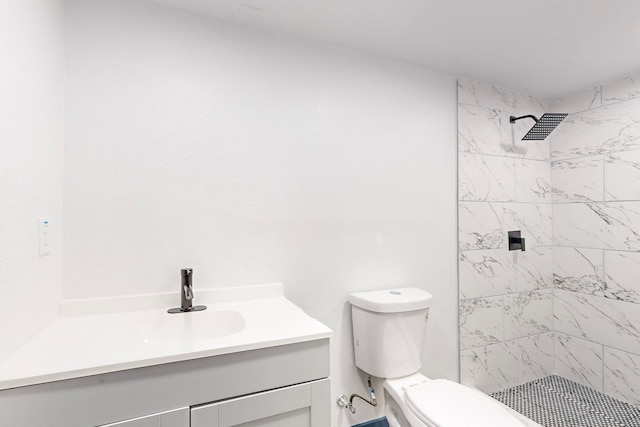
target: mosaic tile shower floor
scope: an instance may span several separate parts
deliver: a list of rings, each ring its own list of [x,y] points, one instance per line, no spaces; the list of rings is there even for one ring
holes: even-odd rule
[[[490,394],[494,398],[545,427],[640,427],[640,409],[599,392],[561,377],[554,375]]]

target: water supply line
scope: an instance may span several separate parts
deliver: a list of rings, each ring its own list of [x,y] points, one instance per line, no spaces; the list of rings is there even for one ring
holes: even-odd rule
[[[346,395],[342,394],[338,397],[337,404],[342,407],[345,407],[353,414],[357,413],[353,403],[354,398],[358,398],[362,400],[373,407],[377,407],[377,401],[374,390],[371,383],[371,378],[369,375],[368,380],[368,385],[369,391],[371,398],[370,400],[358,394],[354,393],[347,399]]]

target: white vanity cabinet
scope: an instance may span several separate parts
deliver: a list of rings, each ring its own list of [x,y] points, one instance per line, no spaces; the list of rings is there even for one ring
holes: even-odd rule
[[[329,380],[325,379],[242,397],[191,408],[191,427],[236,427],[240,426],[263,427],[326,427],[330,425],[329,412]]]
[[[4,390],[0,390],[0,427],[190,427],[238,426],[247,427],[326,427],[330,425],[329,356],[329,338],[314,340],[146,367]]]
[[[129,420],[108,424],[100,427],[189,427],[190,423],[190,408],[181,408],[181,409],[170,411],[164,413],[141,417]]]

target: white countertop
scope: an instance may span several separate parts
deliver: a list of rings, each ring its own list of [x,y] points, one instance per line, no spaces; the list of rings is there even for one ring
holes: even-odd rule
[[[329,337],[332,331],[285,298],[282,283],[241,287],[195,290],[194,305],[204,304],[208,307],[206,311],[175,314],[168,314],[166,309],[180,305],[179,293],[86,300],[66,301],[61,304],[61,316],[24,345],[0,362],[0,390],[129,369],[314,340]]]

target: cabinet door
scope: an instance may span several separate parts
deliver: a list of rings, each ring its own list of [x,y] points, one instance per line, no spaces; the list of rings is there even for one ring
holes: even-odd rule
[[[326,427],[330,425],[329,388],[329,379],[317,381],[251,395],[207,405],[191,408],[191,427]]]
[[[189,427],[189,408],[182,408],[180,409],[161,413],[119,422],[102,426],[103,427]]]

